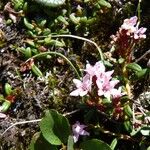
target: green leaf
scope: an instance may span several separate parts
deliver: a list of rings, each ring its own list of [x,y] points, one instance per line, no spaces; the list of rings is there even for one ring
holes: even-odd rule
[[[38,68],[34,63],[31,68],[32,70],[35,74],[36,75],[39,77],[42,77],[43,75],[39,68]]]
[[[63,5],[65,2],[65,0],[34,0],[37,2],[45,6],[52,7],[57,7]]]
[[[67,143],[68,138],[71,133],[70,128],[69,122],[68,122],[67,118],[57,112],[58,111],[52,110],[48,110],[50,111],[46,111],[45,117],[41,120],[40,124],[40,128],[43,135],[46,140],[53,145],[61,145],[63,143]]]
[[[57,40],[50,40],[52,41],[48,41],[50,42],[45,44],[49,45],[53,45],[57,47],[64,47],[65,45],[65,43],[63,42],[61,42]]]
[[[80,17],[76,17],[74,13],[71,13],[73,14],[69,14],[71,15],[69,16],[71,21],[75,24],[79,24],[80,20]]]
[[[123,58],[119,58],[118,61],[119,64],[121,64],[126,60]]]
[[[98,3],[102,6],[109,8],[111,8],[111,4],[105,0],[99,0]]]
[[[105,61],[104,59],[104,65],[108,66],[109,67],[113,67],[113,63],[112,65],[109,61]]]
[[[150,150],[150,146],[146,149],[149,150]]]
[[[61,16],[58,16],[57,19],[59,21],[65,24],[65,25],[69,25],[70,24],[66,21],[65,17]]]
[[[135,73],[138,78],[141,78],[146,74],[147,70],[148,69],[143,69]]]
[[[10,95],[12,92],[13,91],[11,85],[7,83],[6,83],[4,87],[6,95]]]
[[[45,140],[40,132],[36,132],[38,133],[35,133],[33,137],[29,146],[29,150],[58,150],[56,146],[52,145]]]
[[[85,123],[87,123],[92,120],[94,115],[95,115],[95,110],[93,109],[91,110],[90,110],[84,115]]]
[[[150,130],[141,130],[140,132],[143,134],[141,135],[148,136],[150,135]]]
[[[11,104],[11,102],[7,100],[6,100],[2,103],[1,108],[1,112],[5,112],[10,108]]]
[[[133,70],[134,72],[138,72],[142,70],[141,66],[136,63],[131,63],[127,65],[127,68]]]
[[[112,150],[114,150],[116,146],[118,141],[116,137],[111,143],[110,147],[111,147]]]
[[[143,136],[150,136],[150,127],[143,127],[140,131]]]
[[[25,17],[24,19],[24,24],[29,30],[33,30],[34,29],[34,25],[33,25],[30,23],[28,21]]]
[[[26,58],[30,58],[32,56],[32,52],[30,47],[28,47],[24,50],[24,54]]]
[[[132,125],[130,121],[128,120],[124,122],[124,126],[127,131],[130,132],[132,131]]]
[[[133,114],[132,110],[129,104],[128,104],[124,106],[124,111],[127,116],[131,118]]]
[[[139,134],[140,130],[142,129],[140,128],[136,129],[138,130],[134,130],[134,128],[130,134],[131,136],[135,136],[135,135]]]
[[[68,140],[67,149],[68,150],[74,150],[74,146],[73,148],[74,145],[73,136],[69,136]]]
[[[82,143],[81,142],[80,148],[83,150],[112,150],[108,144],[100,140],[96,139],[91,139],[93,140],[88,140]]]

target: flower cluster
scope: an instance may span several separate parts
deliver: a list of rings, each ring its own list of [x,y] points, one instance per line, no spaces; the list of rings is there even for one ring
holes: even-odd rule
[[[147,29],[143,27],[139,28],[139,24],[137,16],[134,16],[129,19],[125,19],[123,23],[119,29],[119,31],[115,34],[117,35],[112,35],[111,37],[112,39],[111,44],[115,45],[115,48],[117,51],[118,56],[120,56],[126,60],[128,60],[128,62],[130,62],[132,58],[131,57],[133,47],[135,43],[142,39],[145,39],[146,37],[145,33]]]
[[[135,17],[131,17],[130,19],[125,19],[123,24],[122,25],[120,29],[120,33],[124,32],[122,31],[125,30],[127,35],[130,36],[134,36],[132,37],[136,40],[141,39],[145,39],[146,37],[147,36],[143,33],[145,33],[147,29],[143,27],[139,28],[138,29],[139,23],[137,23],[138,18],[136,17],[138,16],[133,16]]]
[[[112,37],[114,42],[115,42],[122,37],[126,37],[128,39],[129,37],[135,39],[135,40],[144,39],[146,38],[146,35],[144,34],[146,31],[148,29],[143,27],[139,28],[139,22],[136,21],[138,20],[137,16],[133,16],[135,17],[131,17],[130,19],[125,19],[119,30],[115,36],[113,35]]]
[[[97,94],[99,96],[103,96],[109,99],[112,97],[113,98],[118,98],[122,96],[121,89],[122,88],[116,89],[115,87],[119,80],[112,80],[112,75],[114,71],[106,71],[104,64],[100,61],[93,66],[89,64],[86,65],[86,69],[84,70],[86,73],[82,80],[74,79],[73,81],[75,84],[77,88],[77,89],[70,93],[71,96],[81,96],[88,95],[86,94],[92,95],[92,92]],[[96,90],[96,92],[94,91],[92,90]]]

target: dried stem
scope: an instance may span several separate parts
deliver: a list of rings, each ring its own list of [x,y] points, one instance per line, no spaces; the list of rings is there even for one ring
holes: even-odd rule
[[[150,52],[150,50],[146,51],[140,58],[136,59],[135,63],[136,61],[136,63],[140,61],[147,56]]]
[[[24,124],[33,123],[39,122],[43,119],[34,119],[36,120],[31,120],[25,121],[17,122],[8,127],[1,135],[2,136],[9,130],[15,126]],[[68,116],[73,114],[81,110],[77,109],[76,110],[63,114],[63,116]]]
[[[68,35],[62,34],[64,35],[51,35],[51,37],[56,38],[62,37],[63,38],[73,38],[84,41],[88,42],[94,45],[97,49],[100,55],[100,58],[103,62],[104,59],[102,51],[100,47],[93,41],[86,38],[74,35],[72,35],[66,34]],[[38,38],[42,37],[40,38],[44,37],[48,37],[46,36],[37,36],[37,38],[40,37]]]

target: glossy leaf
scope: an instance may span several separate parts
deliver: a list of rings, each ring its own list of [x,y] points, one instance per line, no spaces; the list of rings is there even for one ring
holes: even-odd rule
[[[150,136],[150,127],[143,127],[140,131],[142,135],[146,136]]]
[[[8,95],[10,95],[12,92],[12,88],[10,84],[6,83],[4,89],[5,89],[5,93]]]
[[[65,2],[65,0],[34,0],[37,2],[45,6],[52,7],[57,7],[63,5]]]
[[[128,104],[124,106],[124,111],[128,117],[132,117],[133,113],[131,108],[129,104]]]
[[[68,122],[67,118],[66,118],[62,115],[57,112],[58,111],[53,110],[49,110],[48,112],[47,110],[45,116],[40,123],[40,128],[42,133],[44,137],[50,144],[55,145],[61,145],[63,143],[67,143],[69,135],[71,134],[69,122]]]
[[[140,71],[136,72],[136,76],[139,78],[141,78],[146,74],[147,70],[148,69],[143,69]]]
[[[106,7],[111,8],[111,4],[105,0],[99,0],[98,3],[102,6]]]
[[[34,29],[34,25],[33,25],[30,23],[28,21],[25,17],[24,19],[24,24],[29,30],[33,30]]]
[[[64,47],[65,45],[65,43],[63,42],[61,42],[57,40],[51,40],[47,43],[44,44],[49,45],[53,45],[57,47]]]
[[[11,104],[11,102],[7,100],[5,100],[2,104],[1,108],[1,112],[5,112],[10,108]]]
[[[112,150],[108,144],[100,140],[96,139],[91,139],[93,140],[84,141],[86,142],[81,143],[80,148],[83,150]]]
[[[43,75],[39,68],[35,65],[33,63],[31,70],[32,68],[32,70],[38,77],[42,77]]]
[[[124,126],[127,131],[130,132],[132,131],[132,125],[130,121],[128,120],[124,122]]]
[[[141,71],[142,70],[141,66],[136,63],[131,63],[127,65],[127,68],[132,70],[135,71]]]
[[[24,54],[26,58],[30,58],[32,56],[32,52],[30,47],[28,47],[24,50]]]
[[[118,141],[116,137],[111,143],[110,147],[111,147],[112,150],[114,150],[116,146]]]
[[[36,132],[32,138],[29,148],[29,150],[58,150],[56,146],[52,145],[46,141],[43,137],[41,133],[38,132],[37,134]]]

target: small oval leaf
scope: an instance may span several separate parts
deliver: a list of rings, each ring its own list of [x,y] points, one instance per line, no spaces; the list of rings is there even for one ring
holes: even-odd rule
[[[0,106],[1,111],[0,109],[1,112],[5,112],[10,108],[11,104],[11,102],[7,100],[5,100],[2,104],[1,108]]]
[[[34,28],[34,26],[30,23],[28,21],[25,17],[24,20],[24,24],[28,29],[33,30]]]
[[[105,0],[99,0],[98,3],[102,6],[109,8],[111,8],[111,4]]]
[[[12,88],[10,84],[6,83],[4,88],[5,90],[6,95],[10,95],[12,92]]]
[[[33,63],[31,70],[32,68],[32,70],[38,77],[42,77],[43,75],[39,68],[35,65]]]
[[[131,108],[129,104],[128,104],[124,106],[124,111],[128,117],[132,117],[133,113]]]
[[[135,71],[141,71],[142,70],[141,66],[136,63],[131,63],[127,65],[127,68],[132,70]]]
[[[124,122],[124,126],[126,130],[126,131],[131,132],[132,130],[132,125],[130,121],[128,120]]]
[[[140,78],[144,77],[145,73],[146,75],[147,69],[142,69],[142,70],[135,73],[138,78]]]

